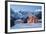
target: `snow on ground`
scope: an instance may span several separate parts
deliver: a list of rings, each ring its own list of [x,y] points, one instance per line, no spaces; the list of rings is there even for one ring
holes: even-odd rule
[[[35,23],[31,24],[27,23],[19,23],[21,24],[16,24],[10,29],[16,29],[27,28],[41,28],[42,27],[42,23]]]

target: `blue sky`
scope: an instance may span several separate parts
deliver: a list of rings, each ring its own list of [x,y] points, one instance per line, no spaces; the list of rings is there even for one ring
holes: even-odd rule
[[[10,7],[16,12],[21,11],[19,10],[24,11],[34,11],[35,13],[35,10],[41,10],[42,7],[40,6],[35,6],[31,5],[33,6],[29,5],[31,6],[27,5],[11,5]]]

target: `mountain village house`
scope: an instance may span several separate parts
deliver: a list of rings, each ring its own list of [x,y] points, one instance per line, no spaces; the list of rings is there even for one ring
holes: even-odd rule
[[[38,22],[38,18],[35,16],[29,16],[27,20],[28,23],[37,23]]]

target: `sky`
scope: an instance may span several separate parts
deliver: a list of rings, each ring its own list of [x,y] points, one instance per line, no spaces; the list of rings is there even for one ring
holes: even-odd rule
[[[42,6],[41,8],[41,6],[37,6],[29,5],[31,6],[27,5],[10,5],[10,6],[13,10],[14,11],[16,12],[21,11],[33,11],[34,12],[38,10],[39,11],[41,11]]]

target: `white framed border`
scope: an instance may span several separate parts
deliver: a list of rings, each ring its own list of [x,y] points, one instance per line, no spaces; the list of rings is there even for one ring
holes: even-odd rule
[[[44,30],[44,4],[40,4],[34,3],[36,4],[32,3],[25,3],[13,2],[9,2],[6,4],[8,4],[7,8],[8,14],[8,20],[7,18],[8,23],[7,28],[8,26],[8,32],[16,32],[27,31],[33,31]],[[31,5],[38,6],[42,6],[42,28],[35,28],[23,29],[10,29],[10,4],[22,5]]]

